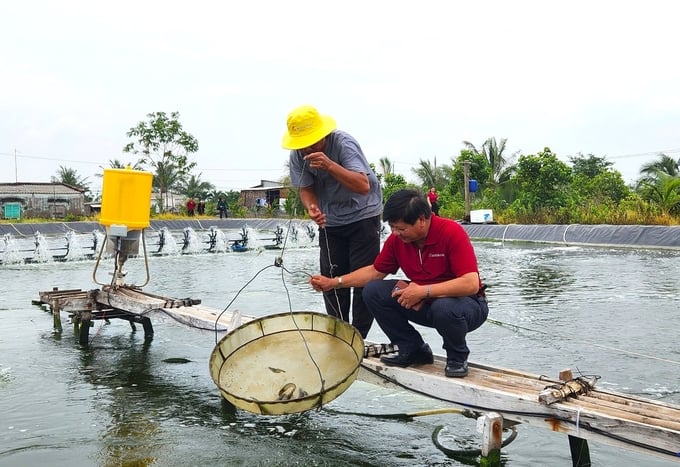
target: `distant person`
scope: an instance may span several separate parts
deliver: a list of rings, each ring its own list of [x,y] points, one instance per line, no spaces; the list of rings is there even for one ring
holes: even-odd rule
[[[343,287],[363,287],[364,300],[380,326],[392,343],[398,346],[398,354],[381,356],[384,365],[405,367],[416,364],[433,364],[433,355],[429,346],[411,323],[434,328],[442,338],[447,357],[445,377],[463,377],[467,375],[469,349],[466,343],[466,335],[483,324],[488,315],[488,305],[478,271],[476,255],[466,231],[455,221],[432,215],[428,203],[419,191],[403,189],[392,194],[384,206],[383,218],[392,230],[374,263],[344,275],[339,283]],[[315,274],[309,281],[316,290],[328,291],[337,286],[338,281]],[[397,288],[397,279],[383,280],[388,274],[395,274],[400,270],[411,280]]]
[[[198,204],[197,205],[197,211],[198,215],[204,215],[205,211],[205,204],[204,200],[199,200]]]
[[[429,191],[427,194],[427,199],[429,204],[431,208],[432,213],[438,216],[439,214],[438,195],[436,191],[436,188],[434,186],[429,189]]]
[[[320,262],[320,272],[335,286],[324,290],[324,300],[327,313],[350,322],[350,303],[352,310],[352,323],[363,337],[367,336],[374,318],[364,303],[361,288],[355,288],[353,292],[342,285],[342,275],[372,263],[380,250],[380,216],[382,209],[382,196],[379,181],[369,165],[358,142],[349,134],[336,128],[336,122],[332,117],[320,114],[313,106],[302,106],[291,111],[287,118],[287,130],[283,136],[282,147],[290,149],[289,162],[291,185],[300,189],[300,200],[310,217],[319,226]]]
[[[187,211],[189,216],[192,217],[194,216],[195,208],[196,208],[196,204],[193,198],[189,198],[186,205]]]
[[[257,198],[256,201],[256,210],[258,213],[262,210],[266,209],[268,205],[267,200],[264,198]]]
[[[217,204],[217,210],[219,214],[220,219],[228,217],[227,216],[227,205],[224,199],[224,197],[220,196],[218,201]]]

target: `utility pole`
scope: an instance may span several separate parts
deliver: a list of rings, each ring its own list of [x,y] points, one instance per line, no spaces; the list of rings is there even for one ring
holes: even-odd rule
[[[465,210],[464,223],[470,223],[470,200],[469,183],[470,161],[465,159],[464,164],[464,190]]]
[[[17,156],[17,151],[15,147],[14,151],[15,169],[15,183],[18,183],[18,175]]]
[[[437,171],[437,163],[436,154],[434,157],[434,164],[433,181],[433,185],[436,189],[437,187],[437,183],[436,185],[437,179],[436,181]]]

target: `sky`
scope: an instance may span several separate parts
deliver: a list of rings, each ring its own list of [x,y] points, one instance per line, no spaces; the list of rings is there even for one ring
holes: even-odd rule
[[[580,154],[605,157],[628,183],[638,178],[640,166],[658,159],[660,153],[680,158],[680,62],[677,58],[679,5],[672,1],[451,1],[351,0],[335,1],[188,1],[123,0],[116,2],[21,0],[0,6],[0,182],[49,182],[62,166],[77,170],[95,192],[100,191],[102,169],[114,159],[130,163],[134,158],[121,150],[130,141],[126,133],[153,112],[179,112],[182,127],[199,141],[199,151],[191,156],[202,179],[223,190],[238,190],[286,176],[287,151],[280,147],[289,111],[306,103],[335,118],[339,128],[354,135],[369,161],[379,167],[380,158],[390,158],[397,174],[417,183],[413,170],[423,160],[450,165],[468,140],[478,147],[488,138],[507,139],[506,154],[535,154],[547,146],[563,161]]]

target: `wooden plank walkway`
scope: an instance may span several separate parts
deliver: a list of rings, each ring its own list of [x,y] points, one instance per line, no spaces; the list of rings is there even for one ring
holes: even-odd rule
[[[501,413],[505,419],[647,454],[652,454],[680,462],[680,406],[668,404],[625,394],[595,388],[586,394],[568,398],[563,401],[548,405],[539,402],[539,396],[548,386],[561,385],[563,381],[519,371],[470,363],[468,376],[464,378],[448,378],[444,376],[445,357],[436,356],[434,364],[407,368],[389,367],[382,364],[377,357],[364,358],[359,378],[373,384],[410,390],[440,400],[473,410],[483,412],[495,411]]]
[[[411,391],[474,411],[501,413],[505,420],[523,423],[580,438],[660,457],[680,463],[680,406],[601,389],[596,387],[550,404],[540,400],[551,388],[563,386],[565,381],[515,370],[470,363],[469,376],[462,378],[445,378],[444,373],[445,357],[435,356],[434,364],[404,368],[384,366],[377,355],[369,355],[363,359],[358,378],[369,383]],[[40,293],[40,299],[34,303],[50,309],[53,313],[68,312],[87,329],[90,320],[116,317],[145,324],[145,333],[153,334],[149,317],[162,315],[194,329],[224,334],[229,328],[234,315],[202,305],[198,299],[174,299],[145,293],[138,289],[104,287],[100,290],[53,290]],[[81,343],[87,343],[87,333],[81,330]],[[239,320],[244,323],[254,318],[243,316]],[[367,349],[380,347],[367,342]]]

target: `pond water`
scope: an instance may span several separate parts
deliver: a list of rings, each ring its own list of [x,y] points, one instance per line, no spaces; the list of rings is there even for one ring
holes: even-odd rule
[[[431,434],[439,424],[448,427],[442,442],[455,450],[480,445],[474,421],[450,413],[416,418],[411,421],[380,419],[342,412],[382,413],[409,412],[444,407],[442,403],[420,396],[357,382],[324,409],[288,416],[260,416],[233,409],[223,402],[208,370],[208,360],[215,343],[215,335],[187,328],[161,316],[152,317],[156,336],[146,343],[141,328],[133,333],[127,321],[95,322],[89,348],[80,348],[76,334],[65,322],[63,334],[53,332],[51,315],[30,303],[44,290],[99,287],[92,280],[94,260],[0,264],[0,465],[103,466],[125,465],[136,466],[236,465],[397,466],[464,465],[461,460],[449,459],[432,444]],[[489,285],[490,321],[469,336],[472,361],[555,377],[563,367],[601,376],[598,386],[676,404],[680,403],[680,350],[677,339],[680,322],[680,251],[562,247],[475,242],[483,280]],[[311,244],[287,248],[284,252],[259,248],[252,251],[152,256],[149,260],[151,280],[145,291],[180,298],[199,298],[208,305],[222,310],[233,300],[229,310],[257,316],[294,310],[323,311],[321,296],[307,286],[307,275],[317,271],[319,249]],[[503,464],[521,466],[571,466],[567,436],[520,425],[518,438],[503,450]],[[592,465],[669,465],[668,461],[590,442]],[[145,276],[143,259],[128,260],[128,282],[141,283]],[[423,334],[435,352],[442,353],[440,337],[425,328]],[[374,325],[368,340],[385,343],[384,334]],[[99,270],[105,278],[112,266],[104,261]],[[281,255],[284,268],[272,266]]]

